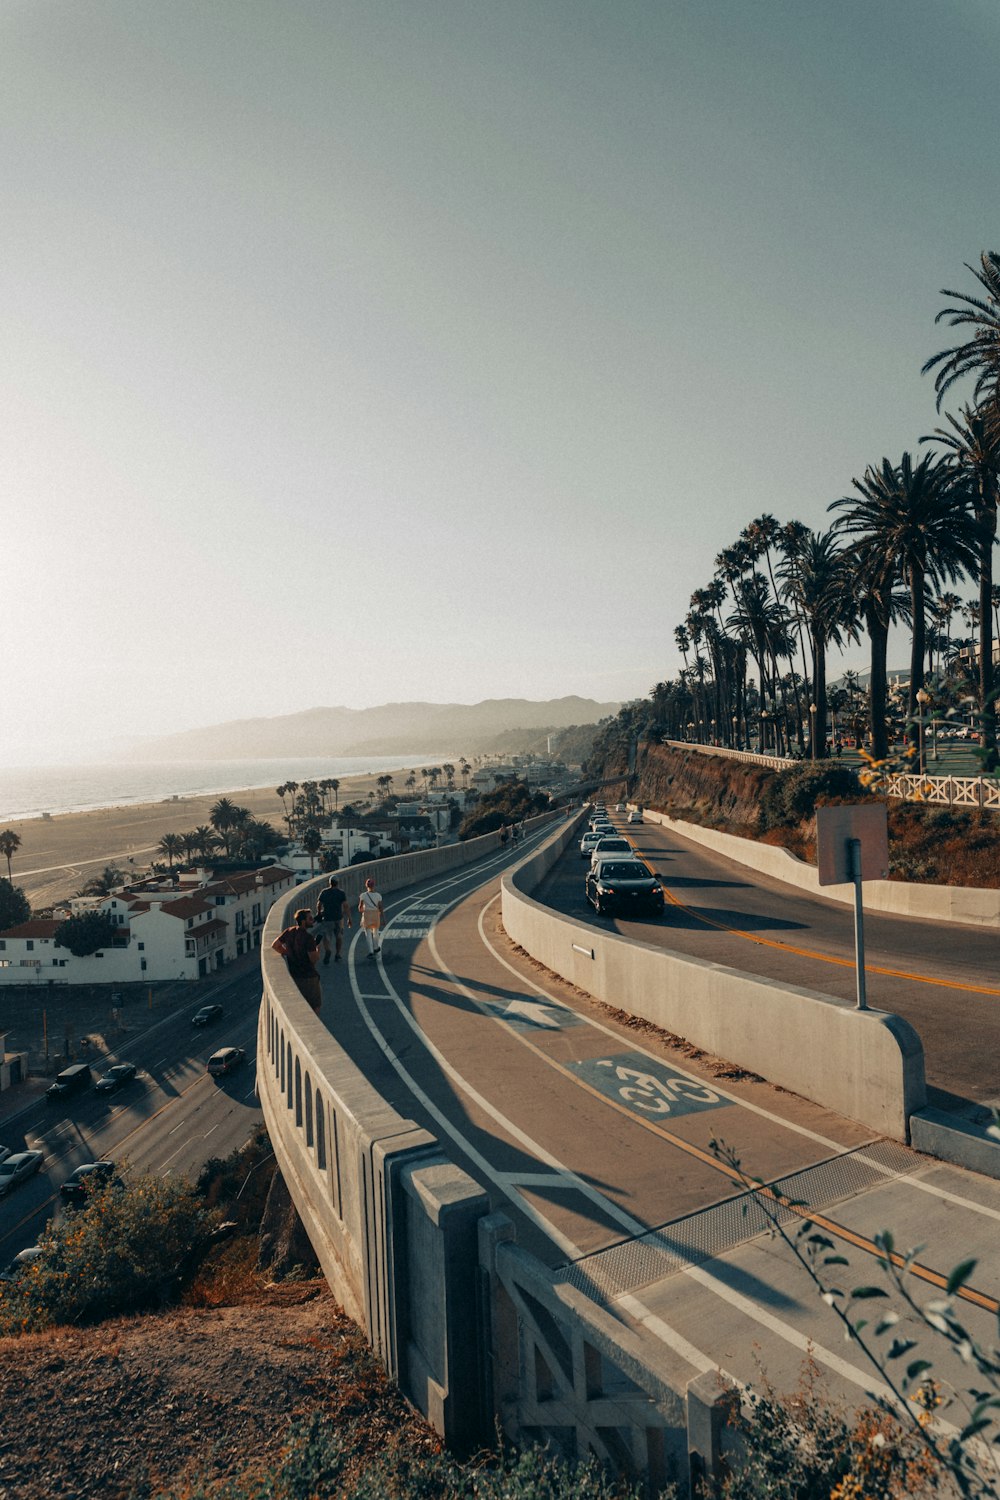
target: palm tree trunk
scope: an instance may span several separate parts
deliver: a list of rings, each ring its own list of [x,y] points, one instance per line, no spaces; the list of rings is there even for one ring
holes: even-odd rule
[[[871,753],[876,761],[884,760],[888,753],[888,739],[886,725],[888,625],[881,620],[875,610],[866,610],[866,625],[871,641],[871,670],[869,690],[869,729],[871,741]]]
[[[992,613],[992,594],[993,572],[992,555],[997,529],[997,507],[989,496],[982,498],[987,502],[979,507],[979,519],[982,530],[979,588],[980,618],[980,642],[979,687],[982,718],[981,740],[984,751],[984,770],[993,771],[997,765],[997,719],[994,686]]]

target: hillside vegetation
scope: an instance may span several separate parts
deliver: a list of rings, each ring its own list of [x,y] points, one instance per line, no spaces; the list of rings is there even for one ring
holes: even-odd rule
[[[641,743],[634,774],[627,778],[624,759],[612,756],[599,767],[592,767],[613,795],[627,784],[629,799],[677,818],[716,828],[737,836],[783,846],[810,863],[815,863],[815,809],[818,804],[863,801],[878,795],[867,790],[852,769],[837,762],[801,762],[785,771],[658,744]],[[1000,823],[995,813],[882,799],[888,808],[891,879],[982,888],[1000,888]]]

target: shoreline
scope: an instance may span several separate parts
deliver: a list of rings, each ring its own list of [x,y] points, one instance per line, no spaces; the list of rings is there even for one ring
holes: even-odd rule
[[[23,890],[34,911],[74,894],[85,881],[107,864],[134,865],[137,874],[147,869],[161,838],[167,833],[182,833],[209,822],[210,809],[222,796],[247,809],[256,817],[283,829],[283,807],[273,787],[257,786],[120,805],[8,820],[3,826],[19,835],[23,843],[12,858],[11,883]],[[379,774],[392,774],[400,788],[411,767],[387,773],[360,773],[339,778],[338,806],[354,801],[375,789]],[[0,875],[6,877],[6,861],[1,861]]]

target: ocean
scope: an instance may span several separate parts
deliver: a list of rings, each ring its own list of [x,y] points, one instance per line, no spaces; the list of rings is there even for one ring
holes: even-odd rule
[[[405,768],[442,765],[445,760],[457,765],[459,757],[449,753],[435,755],[350,758],[345,757],[260,759],[18,767],[0,767],[0,822],[41,817],[50,814],[160,801],[176,796],[221,794],[248,788],[276,787],[285,782],[347,777],[369,772],[379,774]]]

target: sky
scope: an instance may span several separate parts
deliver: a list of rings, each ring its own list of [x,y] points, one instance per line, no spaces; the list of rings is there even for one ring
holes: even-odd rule
[[[672,635],[721,550],[763,511],[825,530],[829,507],[870,464],[912,449],[940,422],[922,362],[952,341],[934,321],[947,289],[978,289],[966,265],[1000,244],[996,77],[1000,76],[1000,9],[994,0],[125,0],[5,0],[0,10],[0,506],[4,544],[0,647],[1,759],[75,757],[132,737],[331,704],[359,708],[392,701],[476,702],[489,697],[633,699],[681,667]],[[843,664],[864,667],[862,645]]]

